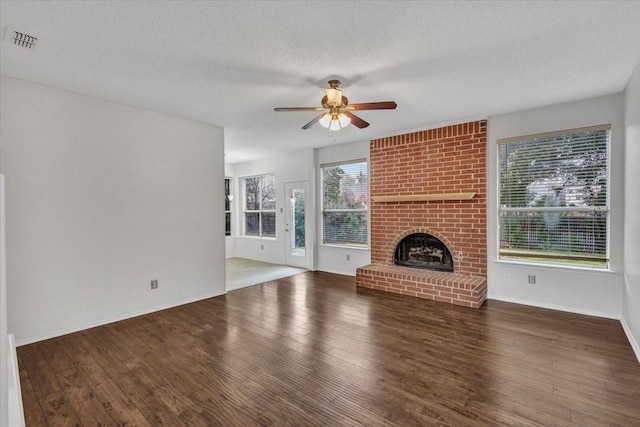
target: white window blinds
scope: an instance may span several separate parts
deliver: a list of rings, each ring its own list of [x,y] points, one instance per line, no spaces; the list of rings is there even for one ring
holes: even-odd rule
[[[598,267],[609,267],[609,192],[610,126],[606,125],[498,141],[499,169],[499,218],[500,258]]]
[[[369,183],[367,165],[365,159],[351,162],[321,166],[323,194],[323,243],[341,245],[366,247],[368,243],[368,220],[367,216],[368,204]]]

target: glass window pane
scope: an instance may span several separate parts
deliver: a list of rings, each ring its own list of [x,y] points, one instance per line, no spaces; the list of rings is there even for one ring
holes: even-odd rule
[[[322,169],[323,173],[323,207],[326,209],[367,209],[368,181],[367,162],[358,162],[325,167]]]
[[[540,262],[602,267],[608,267],[609,238],[608,233],[609,209],[608,201],[609,183],[610,129],[571,131],[566,134],[501,143],[498,147],[499,163],[500,213],[500,258]]]
[[[265,217],[265,211],[275,211],[276,205],[276,195],[275,176],[271,174],[258,176],[244,178],[245,199],[245,235],[251,236],[268,237],[275,237],[275,212],[269,212],[270,214]]]
[[[305,193],[304,189],[296,189],[293,193],[292,213],[293,223],[293,233],[291,233],[293,237],[292,248],[305,248]]]
[[[230,212],[226,212],[225,215],[225,234],[226,236],[230,236],[231,234],[231,216]]]
[[[262,210],[275,210],[276,204],[276,192],[275,179],[274,175],[265,175],[261,177],[262,203]]]
[[[250,236],[260,236],[260,214],[256,212],[246,212],[245,215],[245,235]]]
[[[276,237],[276,225],[275,216],[276,218],[275,212],[264,212],[260,215],[262,215],[262,237]]]
[[[260,177],[249,177],[244,179],[245,185],[245,206],[246,210],[259,210],[260,208],[259,191],[260,193]]]
[[[513,212],[500,212],[500,257],[507,259],[521,259],[554,263],[577,264],[600,267],[606,267],[608,262],[606,240],[608,212],[592,211],[575,211]]]
[[[356,161],[347,163],[326,166],[322,167],[323,201],[323,243],[366,247],[368,242],[368,228],[367,219],[369,184],[367,161]],[[339,212],[342,210],[349,210],[349,212]]]
[[[323,221],[323,243],[336,244],[366,245],[368,240],[368,231],[367,216],[366,212],[324,212]]]
[[[606,206],[609,174],[609,131],[602,130],[593,132],[587,132],[512,142],[499,145],[500,171],[500,202],[502,207],[527,207],[546,206],[550,197],[557,198],[557,206]]]

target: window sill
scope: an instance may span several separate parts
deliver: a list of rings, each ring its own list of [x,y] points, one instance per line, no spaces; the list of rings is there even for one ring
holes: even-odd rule
[[[276,241],[277,239],[277,237],[269,237],[251,236],[237,236],[235,237],[244,239],[253,240],[263,240]]]
[[[536,268],[539,269],[560,271],[565,272],[571,272],[589,274],[597,274],[607,276],[612,276],[618,274],[609,268],[601,268],[581,266],[560,265],[544,264],[531,262],[494,259],[492,263],[502,265],[526,269]]]
[[[368,251],[371,249],[367,246],[368,247],[352,246],[347,245],[331,244],[320,244],[319,247],[335,248],[351,250]]]

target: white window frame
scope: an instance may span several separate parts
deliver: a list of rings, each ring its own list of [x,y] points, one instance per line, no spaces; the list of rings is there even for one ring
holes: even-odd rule
[[[255,175],[242,178],[242,205],[243,217],[242,226],[243,236],[252,238],[277,239],[277,225],[276,202],[275,202],[277,195],[276,178],[274,173],[269,173],[267,174]],[[258,198],[260,201],[259,209],[255,210],[251,210],[247,209],[247,204],[246,181],[249,179],[255,179],[256,177],[260,180],[258,187],[259,191]],[[273,209],[265,209],[262,202],[262,192],[263,188],[262,181],[264,177],[272,177],[274,185],[274,205]],[[258,229],[258,234],[247,234],[246,223],[247,223],[246,216],[249,213],[258,213],[259,218]],[[274,235],[263,235],[263,213],[273,213],[274,217]]]
[[[368,182],[369,180],[369,161],[365,158],[346,161],[328,163],[320,165],[320,188],[321,192],[320,196],[321,218],[321,235],[322,245],[363,249],[369,249],[370,242],[369,233],[370,222],[369,215],[369,188],[367,188],[366,197],[364,208],[342,209],[329,209],[325,208],[325,194],[324,169],[343,165],[347,165],[361,163],[365,164]],[[354,212],[359,213],[363,213],[365,218],[367,231],[365,235],[365,243],[347,242],[342,243],[338,242],[327,242],[325,239],[325,214],[330,212],[343,213]],[[366,185],[369,186],[370,182]]]
[[[497,224],[498,260],[519,263],[527,263],[558,267],[569,267],[592,268],[600,270],[608,270],[610,266],[611,217],[610,213],[611,177],[611,126],[607,124],[595,126],[501,139],[496,141],[499,147],[496,153],[497,159],[497,195],[498,213]],[[502,199],[501,183],[502,167],[500,145],[512,143],[524,143],[535,140],[557,138],[599,131],[607,131],[607,137],[605,167],[606,165],[606,188],[604,189],[606,196],[605,206],[590,205],[584,206],[522,206],[514,207],[505,205]],[[603,217],[606,223],[604,241],[598,238],[597,243],[605,246],[605,254],[584,255],[577,251],[562,255],[545,254],[541,251],[534,253],[527,253],[527,249],[510,249],[508,239],[504,239],[501,220],[503,215],[508,216],[515,213],[528,216],[543,215],[559,217],[565,214],[583,214]]]

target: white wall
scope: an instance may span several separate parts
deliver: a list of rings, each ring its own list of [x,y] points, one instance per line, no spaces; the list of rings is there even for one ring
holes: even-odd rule
[[[624,166],[624,97],[620,94],[497,116],[489,118],[487,174],[488,179],[488,298],[605,317],[619,319],[622,313],[623,256]],[[611,272],[555,267],[544,267],[532,265],[520,265],[497,260],[498,255],[497,228],[498,221],[497,210],[497,139],[611,123],[612,152],[611,157]],[[527,279],[529,274],[536,274],[537,284],[529,285]]]
[[[0,170],[6,177],[7,258],[9,327],[21,344],[220,294],[225,293],[223,210],[224,189],[223,132],[220,128],[105,101],[10,78],[1,77],[1,151]],[[159,290],[150,290],[151,279],[159,279]]]
[[[624,271],[625,269],[623,316],[622,323],[637,356],[640,361],[640,62],[636,67],[626,89],[625,96],[625,124],[626,128],[625,175],[625,209],[624,232],[626,237],[624,247]]]
[[[370,249],[349,248],[326,245],[322,245],[322,228],[321,217],[318,218],[315,231],[318,238],[318,244],[316,262],[316,269],[323,271],[354,276],[358,267],[370,264]],[[319,210],[322,202],[321,198],[322,196],[321,181],[319,177],[319,169],[322,164],[332,163],[362,159],[366,159],[369,163],[369,141],[362,141],[353,143],[343,144],[322,148],[316,150],[316,163],[315,172],[317,176],[316,191],[316,202]]]
[[[9,353],[8,348],[7,303],[6,299],[7,293],[6,287],[5,244],[5,193],[4,176],[0,174],[0,427],[8,427],[8,392],[9,388],[8,379],[8,363],[5,362]]]
[[[304,150],[286,156],[235,164],[235,177],[232,184],[235,194],[234,202],[235,216],[235,256],[266,262],[280,264],[285,264],[285,220],[284,209],[286,202],[285,183],[292,182],[307,181],[311,189],[313,165],[313,150]],[[267,174],[275,174],[276,186],[276,238],[270,238],[248,237],[242,236],[242,195],[241,186],[243,177]],[[307,229],[307,250],[309,254],[309,260],[313,259],[314,236],[311,227],[315,222],[315,207],[309,204],[306,217]],[[313,268],[311,261],[308,268]],[[312,198],[312,193],[308,197]]]

